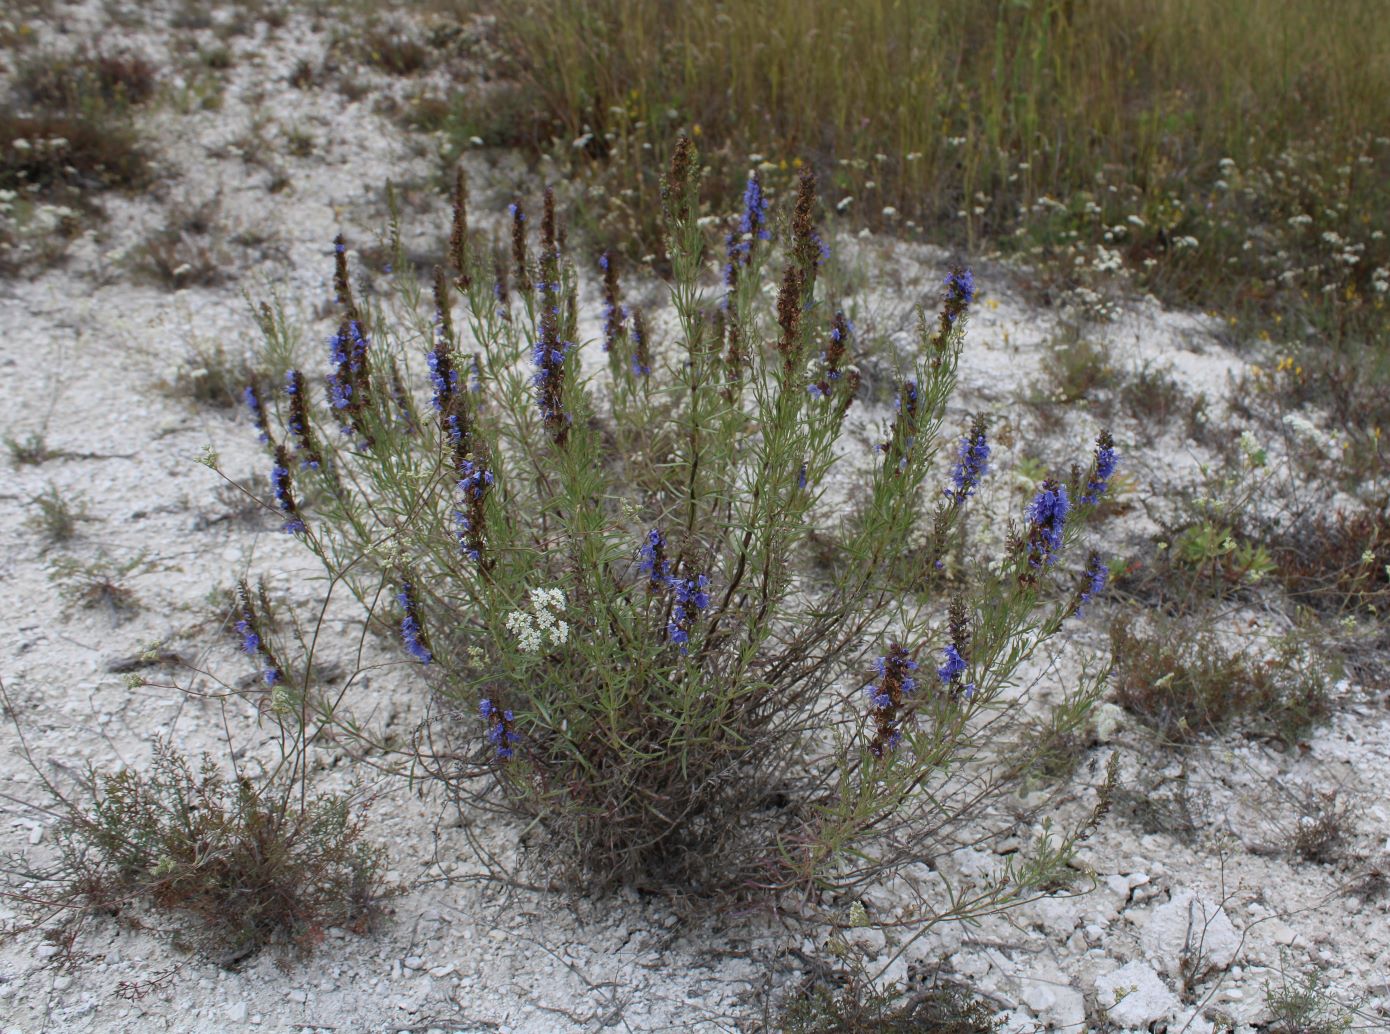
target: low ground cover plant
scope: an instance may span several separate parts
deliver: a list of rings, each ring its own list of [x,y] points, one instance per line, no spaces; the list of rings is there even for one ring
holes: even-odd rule
[[[52,799],[50,810],[57,817],[58,860],[46,869],[10,868],[5,897],[21,905],[29,921],[80,958],[77,938],[84,923],[97,916],[114,916],[140,928],[151,909],[174,916],[176,941],[230,968],[271,944],[288,953],[307,953],[330,926],[365,929],[382,894],[383,852],[364,837],[363,811],[349,796],[305,794],[303,773],[288,765],[257,776],[239,770],[231,781],[210,756],[196,763],[164,741],[158,741],[149,770],[125,768],[113,773],[86,772],[75,789],[61,787],[34,765]]]
[[[367,304],[341,238],[335,256],[340,325],[330,344],[327,380],[293,367],[281,389],[247,396],[267,453],[280,524],[323,561],[332,591],[351,593],[377,622],[389,620],[432,701],[410,759],[479,813],[526,818],[523,862],[560,881],[601,891],[623,882],[695,902],[797,895],[814,915],[838,896],[876,885],[909,863],[1005,834],[1019,822],[997,806],[1046,751],[990,749],[1025,726],[1024,664],[1105,585],[1105,566],[1076,549],[1088,515],[1104,497],[1118,459],[1107,433],[1086,462],[1040,484],[999,554],[970,567],[967,591],[948,600],[900,591],[902,564],[936,564],[990,466],[987,421],[981,416],[952,434],[944,426],[975,283],[963,268],[945,275],[940,312],[920,311],[916,339],[896,357],[898,395],[872,455],[846,456],[843,428],[858,382],[853,321],[819,290],[829,243],[819,235],[814,175],[805,170],[790,210],[772,212],[755,175],[746,182],[743,211],[712,264],[694,144],[682,138],[662,182],[671,308],[661,321],[623,302],[617,251],[582,262],[603,291],[598,341],[582,345],[577,263],[567,254],[552,194],[535,214],[513,202],[508,252],[496,256],[469,230],[466,189],[459,175],[447,262],[435,270],[432,305],[399,260],[394,304]],[[917,925],[989,911],[1034,893],[1062,869],[1085,822],[1045,830],[972,894],[922,902],[901,921]],[[242,617],[248,652],[287,706],[372,739],[340,706],[314,698],[283,663],[292,646],[260,627],[253,607]],[[1081,725],[1104,672],[1084,676],[1041,716],[1057,735]],[[271,354],[287,350],[281,331],[266,323]],[[806,542],[812,528],[824,534],[812,564]],[[848,502],[826,502],[834,485],[848,485]]]

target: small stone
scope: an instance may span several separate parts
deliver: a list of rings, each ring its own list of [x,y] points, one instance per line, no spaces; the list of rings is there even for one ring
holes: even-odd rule
[[[417,970],[424,968],[424,959],[418,956],[410,956],[402,960],[402,964],[406,969]]]
[[[233,1023],[242,1023],[246,1021],[248,1014],[248,1008],[245,1002],[235,1002],[228,1006],[226,1010],[226,1016],[229,1021]]]
[[[52,987],[56,991],[62,991],[68,989],[72,983],[72,977],[65,974],[54,978]]]
[[[301,989],[291,989],[288,993],[288,998],[293,1002],[300,1004],[306,1004],[308,997],[307,992]]]

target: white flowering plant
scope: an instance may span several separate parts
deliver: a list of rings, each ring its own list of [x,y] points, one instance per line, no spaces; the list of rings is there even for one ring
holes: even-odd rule
[[[394,308],[359,303],[342,240],[336,253],[340,329],[332,340],[324,404],[312,405],[299,369],[275,395],[253,388],[246,398],[269,450],[278,519],[375,618],[389,617],[430,708],[406,752],[475,815],[508,813],[529,819],[527,863],[590,887],[628,883],[706,902],[800,894],[810,913],[924,858],[1031,828],[1030,845],[969,893],[923,896],[904,923],[974,916],[1025,898],[1059,876],[1092,813],[1040,827],[1036,812],[1005,819],[996,804],[1040,762],[1052,742],[1084,721],[1105,672],[1092,672],[1041,707],[1019,685],[1031,655],[1105,585],[1099,558],[1069,560],[1118,462],[1108,433],[1068,479],[1044,481],[1001,555],[979,560],[953,595],[937,566],[958,535],[991,456],[984,418],[955,437],[942,432],[975,284],[968,270],[951,270],[937,317],[922,311],[910,352],[896,357],[898,396],[875,451],[853,455],[842,431],[859,383],[853,322],[817,291],[829,247],[817,230],[814,176],[805,172],[792,210],[775,221],[754,174],[713,269],[694,146],[682,138],[662,185],[670,300],[659,321],[623,303],[615,250],[594,263],[603,299],[598,341],[581,344],[579,279],[548,192],[536,240],[520,202],[512,204],[510,256],[491,255],[470,231],[463,176],[456,183],[449,257],[435,273],[433,314],[398,254]],[[299,711],[371,741],[341,702],[313,701]],[[273,350],[287,347],[284,322],[268,311],[262,322]],[[835,478],[849,486],[847,507],[826,505]],[[276,649],[252,620],[258,651]]]

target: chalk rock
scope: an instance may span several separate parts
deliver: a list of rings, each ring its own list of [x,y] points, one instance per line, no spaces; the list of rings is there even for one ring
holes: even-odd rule
[[[1200,957],[1199,971],[1223,970],[1231,964],[1240,948],[1241,938],[1222,907],[1185,889],[1174,889],[1167,903],[1155,908],[1140,934],[1140,944],[1147,957],[1172,977],[1182,972],[1184,954]]]
[[[1180,1006],[1180,1001],[1149,965],[1136,960],[1098,979],[1096,983],[1098,1004],[1106,1010],[1109,1020],[1121,1028],[1137,1028],[1142,1029],[1173,1014]]]
[[[1021,982],[1021,999],[1031,1012],[1050,1029],[1061,1030],[1067,1029],[1075,1031],[1083,1029],[1085,1021],[1085,1004],[1083,994],[1068,985],[1052,981],[1025,977]]]

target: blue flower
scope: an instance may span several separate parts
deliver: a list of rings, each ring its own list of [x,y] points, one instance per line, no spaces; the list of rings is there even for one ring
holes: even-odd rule
[[[1118,464],[1118,458],[1110,431],[1102,431],[1097,440],[1094,456],[1094,464],[1081,503],[1091,505],[1097,504],[1108,489],[1109,482]]]
[[[948,644],[943,650],[944,665],[936,671],[943,684],[949,685],[957,680],[966,670],[967,664],[955,644]]]
[[[236,631],[242,636],[241,650],[249,655],[256,653],[260,645],[260,638],[247,617],[244,617],[235,624]]]
[[[351,384],[341,381],[336,374],[328,376],[327,381],[330,404],[337,409],[345,409],[351,406],[352,388]]]
[[[451,362],[446,343],[440,341],[427,357],[429,373],[434,392],[432,401],[435,409],[442,412],[457,388],[458,375]]]
[[[665,557],[665,540],[663,534],[657,529],[653,529],[648,534],[639,552],[638,570],[648,575],[651,587],[665,585],[669,577],[669,562]]]
[[[756,173],[751,173],[748,178],[743,198],[744,212],[739,225],[739,233],[763,240],[769,240],[771,235],[766,227],[767,217],[767,206],[761,185]]]
[[[1098,553],[1092,552],[1089,557],[1087,567],[1082,577],[1082,587],[1076,603],[1075,613],[1078,617],[1083,614],[1085,605],[1091,600],[1104,591],[1108,580],[1109,570],[1107,566],[1101,559]]]
[[[275,465],[273,466],[271,478],[273,493],[278,506],[287,518],[282,527],[286,533],[298,533],[306,531],[306,527],[299,514],[292,490],[287,456],[282,445],[275,448]]]
[[[1043,484],[1027,511],[1030,527],[1028,542],[1029,546],[1030,564],[1035,567],[1050,563],[1062,546],[1065,524],[1070,508],[1070,504],[1065,486],[1048,479]]]
[[[950,271],[944,281],[948,292],[948,298],[958,301],[961,306],[967,306],[972,303],[975,291],[975,283],[972,270],[958,268]]]
[[[265,410],[261,407],[260,400],[253,385],[246,385],[246,389],[242,389],[242,402],[246,404],[246,408],[252,415],[252,419],[256,424],[257,435],[262,443],[270,441],[270,425],[265,418]]]
[[[683,579],[675,578],[671,579],[670,584],[674,597],[680,604],[693,606],[696,611],[703,611],[709,606],[710,598],[706,590],[709,584],[709,578],[703,574]]]
[[[454,516],[458,529],[457,533],[461,549],[473,562],[480,562],[482,555],[484,512],[484,501],[488,491],[495,481],[493,472],[472,460],[465,460],[460,467],[461,477],[456,486],[463,498],[464,508],[454,510]]]
[[[991,450],[988,442],[983,418],[977,416],[968,435],[960,440],[958,448],[958,462],[952,475],[955,491],[947,490],[945,494],[959,502],[969,497],[978,485],[981,478],[988,472]]]
[[[916,690],[916,680],[909,674],[919,667],[904,647],[894,641],[886,654],[874,662],[879,681],[865,686],[865,692],[875,710],[875,734],[870,744],[870,750],[878,758],[896,748],[901,741],[901,711],[905,698]]]
[[[403,611],[401,626],[402,641],[409,653],[423,664],[431,663],[433,656],[424,639],[424,634],[418,619],[416,602],[411,584],[403,581],[395,599]]]
[[[688,650],[690,623],[711,604],[707,590],[710,578],[701,574],[685,578],[671,577],[666,581],[675,601],[672,605],[671,616],[667,628],[667,635],[670,641],[678,645],[683,655]]]
[[[496,755],[499,760],[507,760],[513,756],[515,746],[520,743],[521,737],[513,728],[514,716],[511,710],[500,710],[489,698],[483,698],[480,703],[480,715],[488,725],[487,740],[496,749]]]

